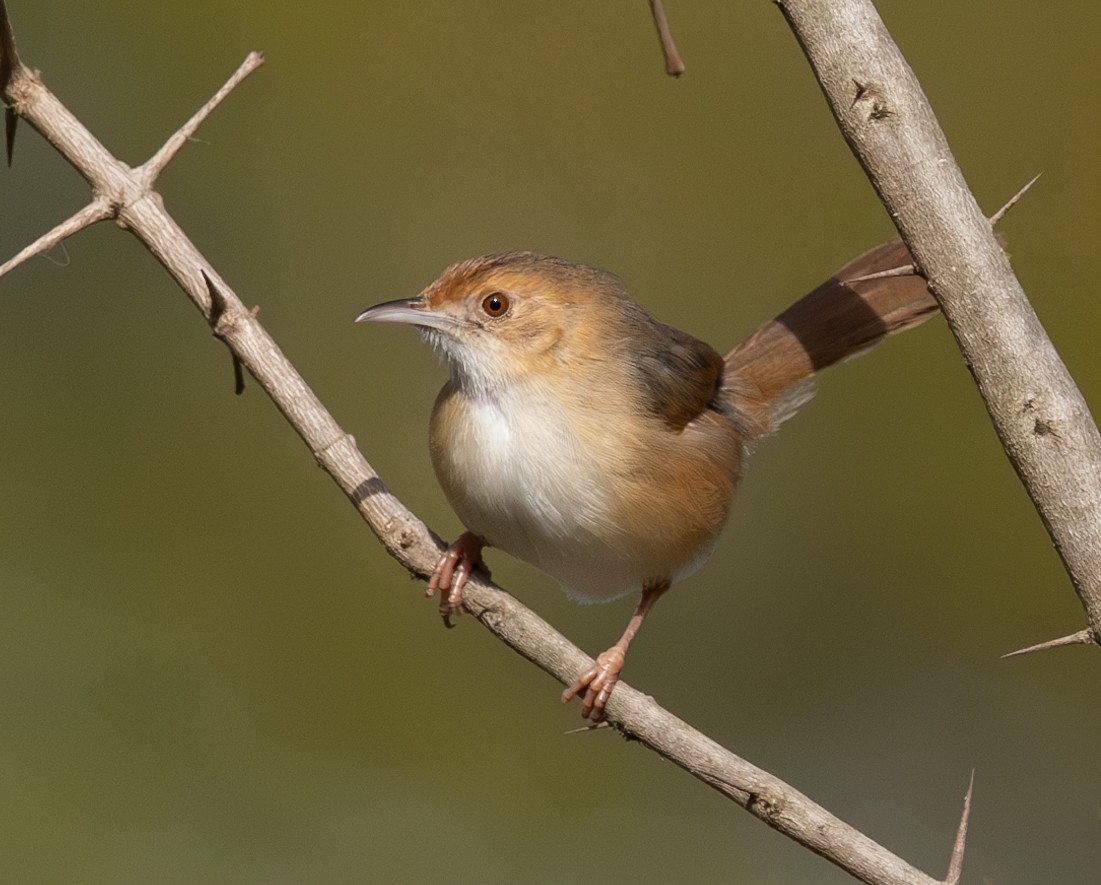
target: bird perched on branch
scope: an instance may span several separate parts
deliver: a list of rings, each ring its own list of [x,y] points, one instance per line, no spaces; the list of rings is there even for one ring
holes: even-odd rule
[[[449,502],[467,529],[441,557],[426,592],[441,592],[440,610],[446,624],[461,606],[463,586],[487,546],[498,547],[550,574],[578,602],[604,602],[635,592],[641,596],[625,631],[563,694],[564,701],[580,695],[582,716],[598,722],[623,666],[627,648],[656,600],[706,562],[714,547],[751,447],[789,417],[810,395],[815,373],[929,317],[938,305],[917,275],[876,275],[911,262],[902,242],[894,241],[865,253],[724,356],[694,337],[658,321],[631,299],[618,277],[597,269],[530,252],[507,252],[454,264],[416,297],[376,305],[356,320],[412,324],[444,358],[451,374],[436,400],[428,432],[432,463]]]

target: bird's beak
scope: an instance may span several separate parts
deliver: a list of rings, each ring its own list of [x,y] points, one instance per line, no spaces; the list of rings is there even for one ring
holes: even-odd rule
[[[356,317],[355,322],[377,322],[410,324],[421,327],[438,329],[445,331],[454,329],[458,321],[450,315],[431,309],[423,296],[417,296],[412,298],[400,299],[379,304],[369,308]]]
[[[393,302],[386,302],[369,307],[356,318],[357,323],[405,323],[411,326],[417,326],[427,329],[438,329],[442,331],[450,331],[460,324],[455,317],[431,308],[423,295],[418,295],[414,298],[400,298]]]
[[[423,323],[426,316],[427,305],[423,297],[419,296],[413,298],[399,299],[372,306],[357,316],[354,322],[377,322],[404,323],[418,325]]]

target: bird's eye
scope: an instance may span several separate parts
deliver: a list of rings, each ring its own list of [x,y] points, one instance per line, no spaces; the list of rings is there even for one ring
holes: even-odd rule
[[[482,308],[486,315],[492,318],[497,318],[503,316],[508,310],[510,306],[509,298],[503,293],[499,292],[493,292],[485,297],[482,302]]]

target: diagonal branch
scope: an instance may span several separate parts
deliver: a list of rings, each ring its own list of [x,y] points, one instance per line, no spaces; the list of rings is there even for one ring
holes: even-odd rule
[[[1101,436],[1081,395],[1038,320],[981,210],[970,192],[919,83],[869,0],[777,0],[814,70],[844,137],[869,177],[940,305],[982,396],[1001,443],[1054,542],[1085,611],[1093,644],[1101,644]]]
[[[355,445],[353,438],[343,431],[255,317],[214,270],[165,209],[143,169],[131,169],[113,157],[28,68],[16,63],[3,92],[13,109],[44,136],[92,185],[93,191],[166,268],[202,314],[215,334],[259,383],[393,557],[414,574],[424,577],[431,571],[442,547],[439,539],[392,494]],[[861,881],[875,885],[932,885],[935,881],[833,815],[783,781],[733,754],[659,706],[650,698],[620,682],[607,707],[608,718],[621,733],[646,745],[754,814],[770,826],[838,865]],[[592,662],[587,655],[506,592],[476,576],[465,587],[464,606],[494,635],[565,685]],[[166,163],[174,150],[162,152]]]

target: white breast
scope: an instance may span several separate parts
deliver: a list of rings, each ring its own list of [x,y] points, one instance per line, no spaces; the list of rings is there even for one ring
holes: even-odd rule
[[[660,576],[641,574],[638,559],[615,534],[615,500],[606,473],[596,460],[582,452],[577,431],[553,402],[537,401],[521,389],[513,388],[497,400],[456,394],[454,400],[440,410],[449,412],[448,420],[434,424],[433,461],[441,483],[454,509],[467,528],[493,545],[544,570],[558,580],[573,599],[590,602],[607,601],[642,588],[644,581]],[[615,439],[607,438],[607,445],[615,447]]]

